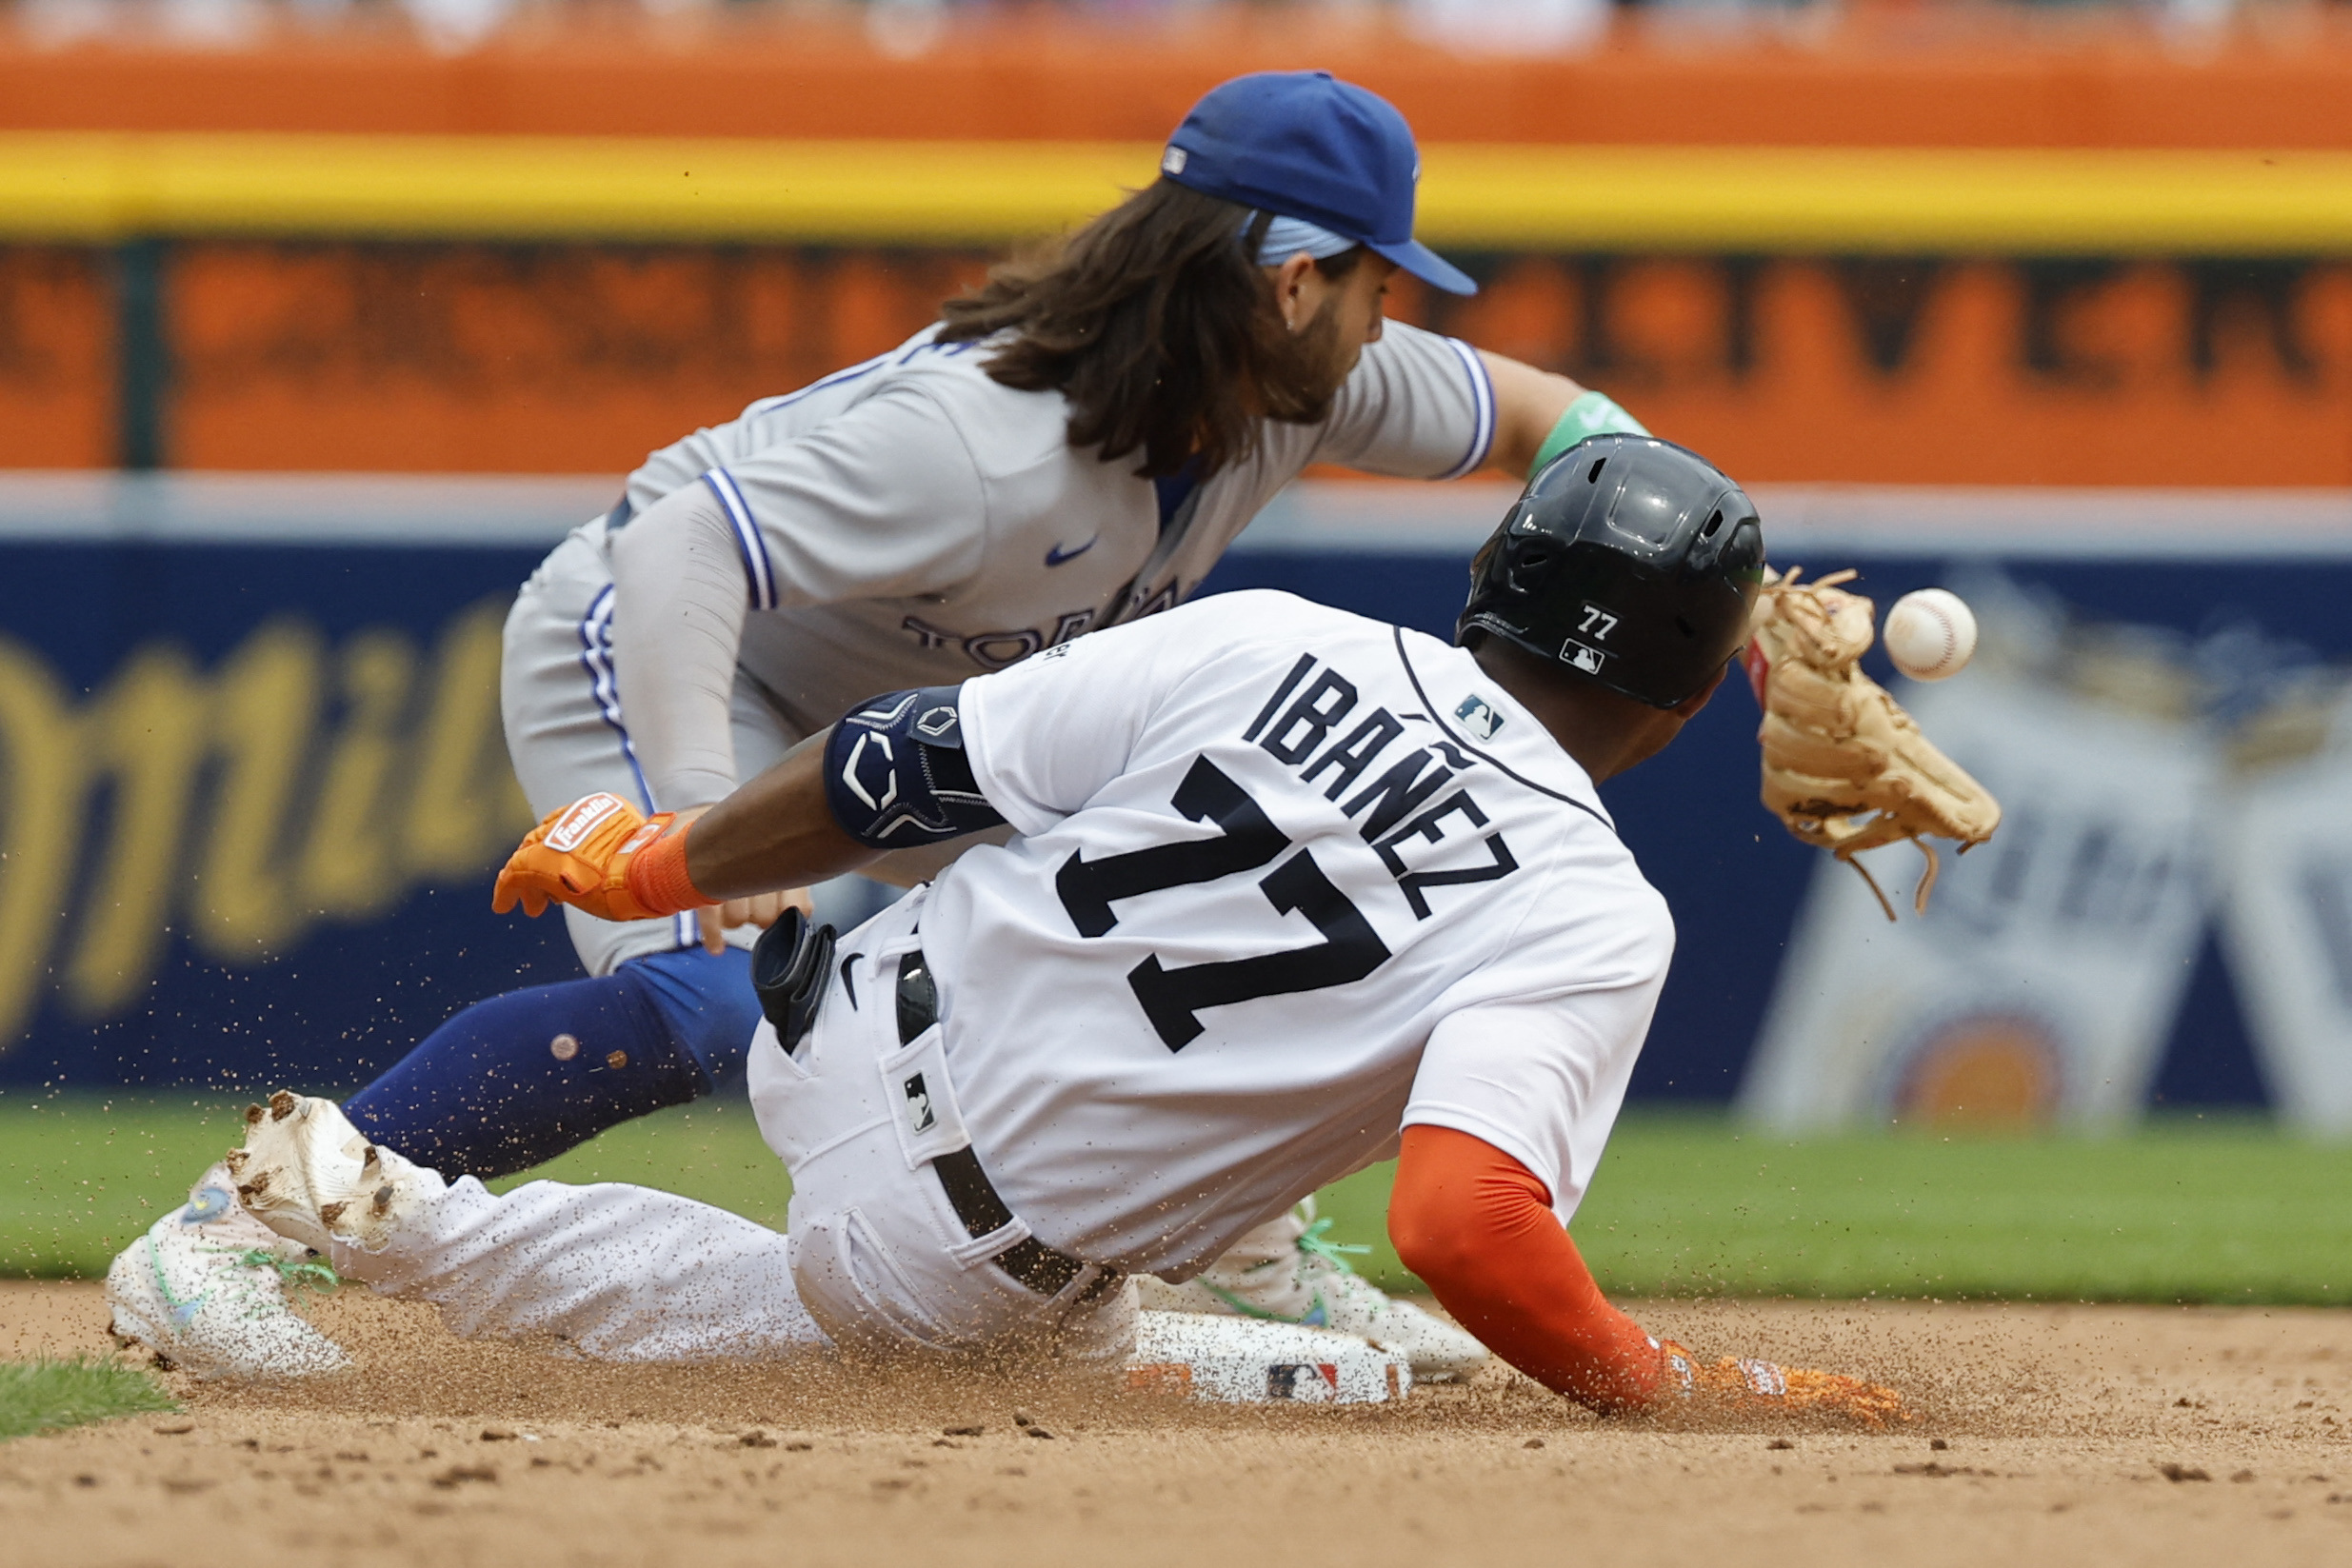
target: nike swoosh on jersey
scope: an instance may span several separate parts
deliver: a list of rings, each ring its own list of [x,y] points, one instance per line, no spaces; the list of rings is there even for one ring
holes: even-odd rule
[[[1050,568],[1064,564],[1088,551],[1099,539],[1099,534],[1075,548],[1066,550],[1058,545],[1049,549],[1044,564]]]

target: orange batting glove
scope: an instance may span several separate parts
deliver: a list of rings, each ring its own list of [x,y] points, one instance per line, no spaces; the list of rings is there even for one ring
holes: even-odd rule
[[[493,912],[506,913],[518,903],[534,919],[552,902],[569,904],[605,920],[628,921],[662,917],[717,903],[695,889],[685,869],[686,828],[671,831],[675,814],[664,812],[648,818],[617,796],[599,791],[548,815],[525,839],[498,876],[493,892]]]
[[[1737,1406],[1784,1409],[1795,1413],[1821,1413],[1843,1417],[1878,1431],[1891,1420],[1910,1420],[1898,1390],[1848,1376],[1778,1365],[1762,1360],[1724,1358],[1707,1366],[1676,1341],[1662,1341],[1665,1376],[1662,1392],[1679,1390],[1684,1398],[1709,1398]]]

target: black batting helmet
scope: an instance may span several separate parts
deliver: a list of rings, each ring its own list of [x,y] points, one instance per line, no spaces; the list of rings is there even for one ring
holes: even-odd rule
[[[1467,643],[1474,631],[1495,635],[1646,705],[1670,708],[1702,689],[1743,645],[1764,559],[1761,523],[1753,504],[1729,477],[1684,447],[1646,437],[1604,433],[1580,442],[1541,469],[1473,561],[1471,594],[1457,624],[1457,643]]]

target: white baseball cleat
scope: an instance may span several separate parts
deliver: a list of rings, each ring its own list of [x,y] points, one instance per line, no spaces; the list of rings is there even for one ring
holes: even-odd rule
[[[1138,1304],[1149,1310],[1227,1315],[1351,1334],[1409,1360],[1415,1377],[1434,1382],[1466,1378],[1485,1362],[1490,1353],[1472,1336],[1411,1303],[1392,1298],[1352,1271],[1343,1255],[1344,1250],[1324,1239],[1331,1221],[1316,1219],[1311,1197],[1282,1219],[1253,1230],[1201,1276],[1179,1285],[1142,1276],[1138,1280]]]
[[[1401,1354],[1373,1347],[1354,1335],[1285,1323],[1180,1311],[1140,1311],[1136,1316],[1136,1340],[1126,1364],[1128,1387],[1134,1391],[1179,1394],[1218,1402],[1358,1403],[1405,1399],[1413,1384],[1413,1368]]]
[[[374,1145],[349,1122],[334,1102],[280,1091],[265,1106],[248,1106],[245,1146],[227,1155],[226,1164],[237,1181],[237,1197],[253,1215],[277,1234],[325,1254],[335,1241],[370,1252],[381,1251],[419,1202],[415,1165],[395,1152]]]
[[[289,1282],[332,1286],[334,1272],[302,1246],[277,1236],[236,1203],[226,1164],[217,1164],[197,1181],[185,1206],[164,1217],[116,1258],[106,1276],[112,1332],[120,1343],[140,1343],[169,1364],[205,1377],[295,1377],[337,1371],[349,1362],[345,1351],[296,1314],[288,1300]]]

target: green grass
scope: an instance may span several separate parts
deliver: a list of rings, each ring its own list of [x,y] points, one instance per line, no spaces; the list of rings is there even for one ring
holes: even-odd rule
[[[145,1372],[101,1360],[43,1360],[0,1363],[0,1440],[146,1412],[167,1411],[177,1407]]]
[[[2109,1139],[1864,1134],[1789,1141],[1711,1116],[1630,1112],[1622,1121],[1574,1232],[1604,1286],[1622,1293],[2332,1303],[2352,1301],[2352,1145],[2317,1143],[2279,1133],[2262,1120],[2168,1118]],[[114,1252],[179,1199],[194,1177],[239,1135],[235,1107],[187,1102],[0,1097],[0,1274],[98,1277]],[[741,1102],[704,1102],[621,1127],[532,1174],[567,1181],[635,1181],[681,1191],[780,1226],[789,1188]],[[1384,1234],[1387,1167],[1351,1177],[1324,1195],[1334,1241],[1370,1244],[1361,1270],[1386,1284],[1406,1280]]]
[[[2115,1138],[2013,1138],[1910,1133],[1791,1141],[1708,1118],[1629,1117],[1607,1155],[1573,1231],[1605,1286],[1628,1293],[2352,1304],[2352,1147],[2282,1135],[2262,1119],[2166,1117]]]
[[[0,1096],[0,1275],[22,1277],[102,1277],[111,1257],[165,1212],[181,1205],[195,1177],[243,1136],[238,1104],[179,1097],[162,1100],[70,1096],[33,1098],[19,1092]]]
[[[112,1257],[163,1214],[181,1205],[196,1177],[243,1137],[242,1102],[161,1098],[0,1095],[0,1278],[102,1278]],[[760,1141],[746,1103],[714,1102],[677,1109],[621,1127],[530,1174],[570,1181],[623,1181],[660,1186],[719,1203],[768,1224],[783,1225],[789,1188],[780,1164]],[[493,1183],[502,1189],[528,1177]]]

